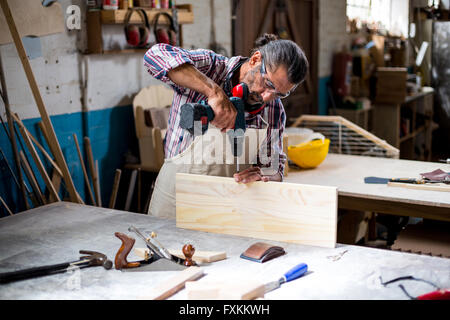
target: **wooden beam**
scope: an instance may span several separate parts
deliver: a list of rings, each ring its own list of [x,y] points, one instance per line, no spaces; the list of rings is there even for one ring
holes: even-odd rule
[[[246,184],[237,184],[233,178],[176,173],[176,226],[182,228],[270,240],[288,242],[334,248],[336,244],[337,230],[337,188],[333,187],[274,182],[257,182]]]
[[[51,122],[47,112],[35,78],[29,61],[26,54],[21,38],[19,34],[13,17],[7,0],[0,0],[0,4],[6,19],[20,59],[21,61],[31,89],[34,98],[41,116],[43,122],[48,132],[50,143],[52,143],[57,151],[55,155],[56,161],[63,174],[66,187],[69,193],[71,202],[80,203],[80,201],[73,182],[55,133]]]

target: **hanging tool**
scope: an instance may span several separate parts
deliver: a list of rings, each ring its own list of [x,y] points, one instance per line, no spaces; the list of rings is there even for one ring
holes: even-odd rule
[[[265,293],[267,293],[278,288],[284,283],[289,282],[298,278],[302,276],[307,272],[308,268],[307,264],[303,263],[300,263],[288,271],[278,280],[270,282],[266,284],[265,285]]]
[[[16,271],[4,273],[0,274],[0,284],[1,284],[43,276],[66,272],[70,270],[74,267],[83,268],[94,266],[103,266],[107,270],[111,269],[112,265],[111,261],[107,259],[107,256],[101,253],[93,251],[81,250],[80,249],[79,253],[87,256],[82,256],[79,260],[75,261],[52,265],[43,266]]]
[[[234,130],[228,130],[227,134],[230,140],[232,147],[232,151],[236,161],[236,171],[239,172],[239,157],[242,155],[244,136],[246,128],[245,117],[245,101],[247,100],[248,92],[248,88],[245,83],[241,83],[233,88],[230,99],[237,112],[234,128]],[[210,122],[214,119],[215,115],[213,109],[204,100],[199,103],[187,103],[181,106],[180,123],[181,128],[186,130],[193,135],[203,135],[208,128]],[[201,132],[199,126],[201,123]]]

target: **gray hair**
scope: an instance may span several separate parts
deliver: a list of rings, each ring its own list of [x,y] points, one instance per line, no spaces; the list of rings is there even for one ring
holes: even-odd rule
[[[301,48],[294,42],[290,40],[280,39],[275,35],[266,33],[255,41],[255,47],[252,51],[251,54],[257,51],[260,51],[265,62],[269,69],[275,69],[281,65],[284,65],[287,69],[288,79],[291,84],[298,84],[304,81],[308,70],[309,64],[305,54]]]

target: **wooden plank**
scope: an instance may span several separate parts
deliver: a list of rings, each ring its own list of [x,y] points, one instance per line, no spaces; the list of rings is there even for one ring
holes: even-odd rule
[[[168,298],[184,288],[186,282],[195,280],[203,276],[204,272],[203,268],[192,266],[194,267],[189,267],[182,271],[179,271],[176,275],[161,283],[152,289],[152,294],[148,297],[143,297],[145,298],[155,300],[163,300]]]
[[[334,248],[336,244],[337,216],[337,188],[321,186],[274,182],[257,182],[246,184],[238,184],[232,178],[176,173],[176,226],[182,228],[270,240],[281,241]]]
[[[410,189],[421,190],[435,191],[450,192],[450,186],[448,186],[444,184],[414,184],[404,183],[392,182],[388,182],[388,186],[393,187],[397,187]]]
[[[57,33],[61,33],[65,31],[64,17],[61,3],[55,2],[46,7],[42,6],[42,1],[30,0],[23,0],[17,1],[9,0],[8,2],[16,22],[18,31],[21,37],[28,36],[43,36]],[[7,29],[7,22],[4,14],[0,11],[0,44],[5,44],[13,42],[13,39]]]
[[[261,282],[255,281],[250,281],[247,279],[242,279],[242,281],[199,281],[197,282],[189,281],[185,283],[187,299],[192,300],[251,300],[264,297],[265,293],[265,286]]]
[[[81,203],[76,190],[59,144],[51,122],[46,109],[29,61],[14,20],[8,3],[6,0],[0,0],[0,4],[7,21],[17,51],[23,67],[34,98],[40,114],[49,136],[51,145],[52,143],[57,151],[54,155],[60,169],[62,170],[66,187],[69,193],[71,202]]]

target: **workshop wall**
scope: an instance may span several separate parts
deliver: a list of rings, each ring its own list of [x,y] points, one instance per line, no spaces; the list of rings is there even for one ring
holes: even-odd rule
[[[94,157],[99,163],[102,203],[109,201],[115,169],[121,167],[124,162],[124,156],[128,153],[138,156],[137,142],[135,132],[132,102],[133,97],[142,87],[159,83],[145,72],[142,61],[143,54],[123,54],[85,55],[81,53],[86,47],[85,0],[59,0],[64,14],[69,5],[79,5],[82,13],[81,30],[67,30],[63,33],[40,37],[36,47],[36,40],[32,49],[26,47],[32,68],[48,113],[50,117],[76,187],[82,198],[89,203],[85,193],[83,176],[72,134],[76,133],[84,156],[83,137],[90,137]],[[213,19],[216,30],[216,41],[230,53],[231,49],[231,12],[230,1],[208,0],[198,0],[194,1],[178,0],[177,4],[192,3],[194,13],[194,24],[183,25],[183,48],[207,48],[210,42],[211,31],[210,6],[212,1],[217,13]],[[41,119],[22,66],[13,43],[0,46],[0,52],[6,79],[7,91],[12,112],[17,113],[31,133],[49,150],[38,128],[37,124]],[[14,213],[23,210],[18,190],[2,156],[0,160],[0,194]],[[0,145],[10,166],[14,168],[11,144],[1,128]],[[4,105],[0,103],[0,112],[3,119],[6,120]],[[37,173],[40,187],[45,191],[45,184]],[[7,214],[1,207],[0,217]],[[43,159],[44,165],[50,170],[49,164]],[[38,172],[33,163],[34,172]]]
[[[320,0],[319,5],[319,28],[318,35],[319,39],[318,43],[319,45],[318,51],[319,55],[318,59],[319,63],[318,68],[318,76],[319,80],[318,87],[318,106],[319,114],[324,115],[328,115],[328,107],[327,84],[331,79],[333,54],[338,51],[342,50],[343,46],[349,46],[349,38],[346,31],[346,0],[335,0],[331,1],[327,0]]]

